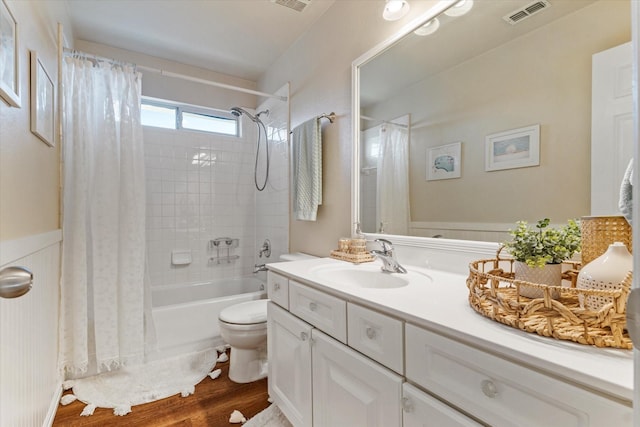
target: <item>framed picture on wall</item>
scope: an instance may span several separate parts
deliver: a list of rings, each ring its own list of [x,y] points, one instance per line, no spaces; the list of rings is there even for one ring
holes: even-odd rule
[[[461,178],[461,150],[462,142],[457,142],[430,148],[427,149],[427,170],[426,181],[457,178]]]
[[[20,107],[19,58],[17,23],[4,0],[0,0],[0,97],[10,105],[14,107]]]
[[[31,61],[31,131],[43,141],[50,146],[54,146],[55,128],[54,114],[55,112],[55,87],[52,80],[46,70],[35,51],[30,51]]]
[[[539,166],[540,130],[540,124],[530,126],[501,132],[486,136],[485,147],[485,171],[492,171],[535,166]]]

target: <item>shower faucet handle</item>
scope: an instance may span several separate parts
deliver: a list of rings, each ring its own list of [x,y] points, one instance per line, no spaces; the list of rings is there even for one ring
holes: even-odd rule
[[[259,252],[259,258],[263,258],[262,257],[264,254],[266,258],[269,258],[271,254],[271,244],[269,239],[265,239],[261,248]]]

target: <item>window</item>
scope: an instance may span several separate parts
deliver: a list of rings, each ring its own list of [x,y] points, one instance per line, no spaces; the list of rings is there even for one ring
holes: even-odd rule
[[[143,97],[141,108],[141,120],[143,126],[151,126],[169,129],[184,130],[193,130],[235,136],[239,136],[239,126],[238,119],[228,112],[204,107],[199,107],[182,104],[177,104],[166,101],[153,100],[148,98]]]
[[[141,119],[142,125],[172,129],[176,129],[176,119],[177,109],[172,107],[155,105],[153,104],[147,104],[143,99],[141,107]]]

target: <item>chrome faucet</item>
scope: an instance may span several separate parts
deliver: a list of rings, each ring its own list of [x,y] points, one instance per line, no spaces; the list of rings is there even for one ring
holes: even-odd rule
[[[255,274],[262,271],[268,271],[268,269],[265,264],[255,264],[254,267],[253,274]]]
[[[377,239],[374,241],[382,246],[382,250],[372,250],[371,253],[382,260],[383,264],[382,271],[386,273],[407,273],[407,271],[404,267],[399,264],[395,257],[392,244],[389,240],[383,239]]]

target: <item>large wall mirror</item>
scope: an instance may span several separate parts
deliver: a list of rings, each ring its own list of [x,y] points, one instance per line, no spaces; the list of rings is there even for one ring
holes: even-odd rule
[[[453,1],[437,3],[433,10],[405,28],[402,34],[354,62],[354,215],[364,232],[470,240],[503,241],[517,219],[534,222],[548,216],[554,224],[587,215],[615,214],[621,180],[632,153],[631,48],[631,21],[630,0],[513,0],[476,0],[470,9]],[[627,107],[616,104],[621,98]]]

